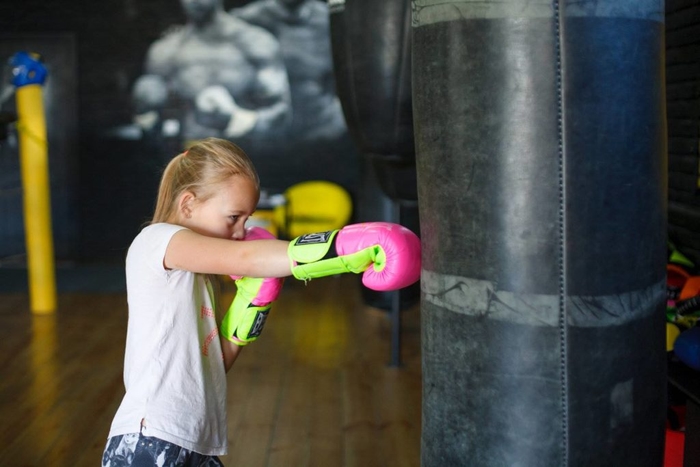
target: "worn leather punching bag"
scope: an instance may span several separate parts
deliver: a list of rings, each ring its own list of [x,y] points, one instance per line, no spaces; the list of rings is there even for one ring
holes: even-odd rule
[[[413,1],[413,98],[423,262],[421,305],[423,348],[422,466],[658,466],[663,465],[666,373],[664,338],[666,207],[664,56],[664,8],[662,0],[546,1]]]

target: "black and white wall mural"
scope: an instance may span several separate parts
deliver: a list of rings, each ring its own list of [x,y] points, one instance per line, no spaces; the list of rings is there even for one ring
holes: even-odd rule
[[[357,163],[352,153],[343,153],[343,146],[349,143],[341,106],[335,93],[330,46],[328,9],[326,3],[316,0],[256,0],[228,8],[222,0],[179,0],[183,21],[169,26],[147,48],[140,75],[134,78],[129,95],[133,113],[132,121],[109,132],[112,137],[144,141],[148,144],[166,142],[165,151],[187,146],[190,141],[209,136],[226,138],[238,143],[255,159],[265,185],[273,189],[282,189],[290,184],[307,179],[331,179],[345,185],[353,185]]]

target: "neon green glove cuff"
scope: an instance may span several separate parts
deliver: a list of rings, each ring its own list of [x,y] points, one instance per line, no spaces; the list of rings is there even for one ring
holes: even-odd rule
[[[372,264],[385,262],[384,252],[378,245],[369,247],[351,254],[341,256],[337,256],[334,240],[339,230],[304,235],[296,238],[289,244],[288,253],[291,263],[292,274],[296,279],[305,280],[350,272],[355,273],[361,273],[368,269]]]
[[[254,341],[260,336],[272,304],[261,306],[252,305],[252,300],[256,295],[262,284],[263,279],[251,278],[247,277],[236,281],[237,291],[233,301],[223,319],[221,324],[220,331],[225,338],[237,345],[242,346]]]

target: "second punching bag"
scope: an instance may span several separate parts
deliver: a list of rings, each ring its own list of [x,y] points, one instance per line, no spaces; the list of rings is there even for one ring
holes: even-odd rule
[[[423,425],[421,458],[423,466],[661,466],[663,462],[666,372],[664,337],[666,206],[664,59],[664,2],[652,0],[556,1],[413,1],[413,95],[423,259],[422,292]]]
[[[416,187],[414,139],[412,126],[410,25],[411,17],[410,4],[404,0],[352,0],[347,3],[343,0],[330,1],[330,24],[336,86],[348,127],[353,139],[364,155],[371,161],[381,187],[390,198],[416,200]]]
[[[336,87],[350,134],[362,154],[364,160],[362,186],[356,205],[356,213],[360,221],[375,220],[388,220],[400,223],[418,233],[419,227],[417,203],[417,191],[411,93],[411,4],[405,0],[329,0],[331,40]],[[392,308],[394,293],[383,293],[361,288],[366,304],[385,309]],[[417,283],[400,292],[401,307],[409,306],[417,302],[420,291]]]

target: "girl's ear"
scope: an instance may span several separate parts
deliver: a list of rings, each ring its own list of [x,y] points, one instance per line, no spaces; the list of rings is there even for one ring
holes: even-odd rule
[[[180,197],[178,203],[178,211],[182,218],[191,218],[193,206],[196,200],[196,197],[194,193],[190,191],[185,191]]]

